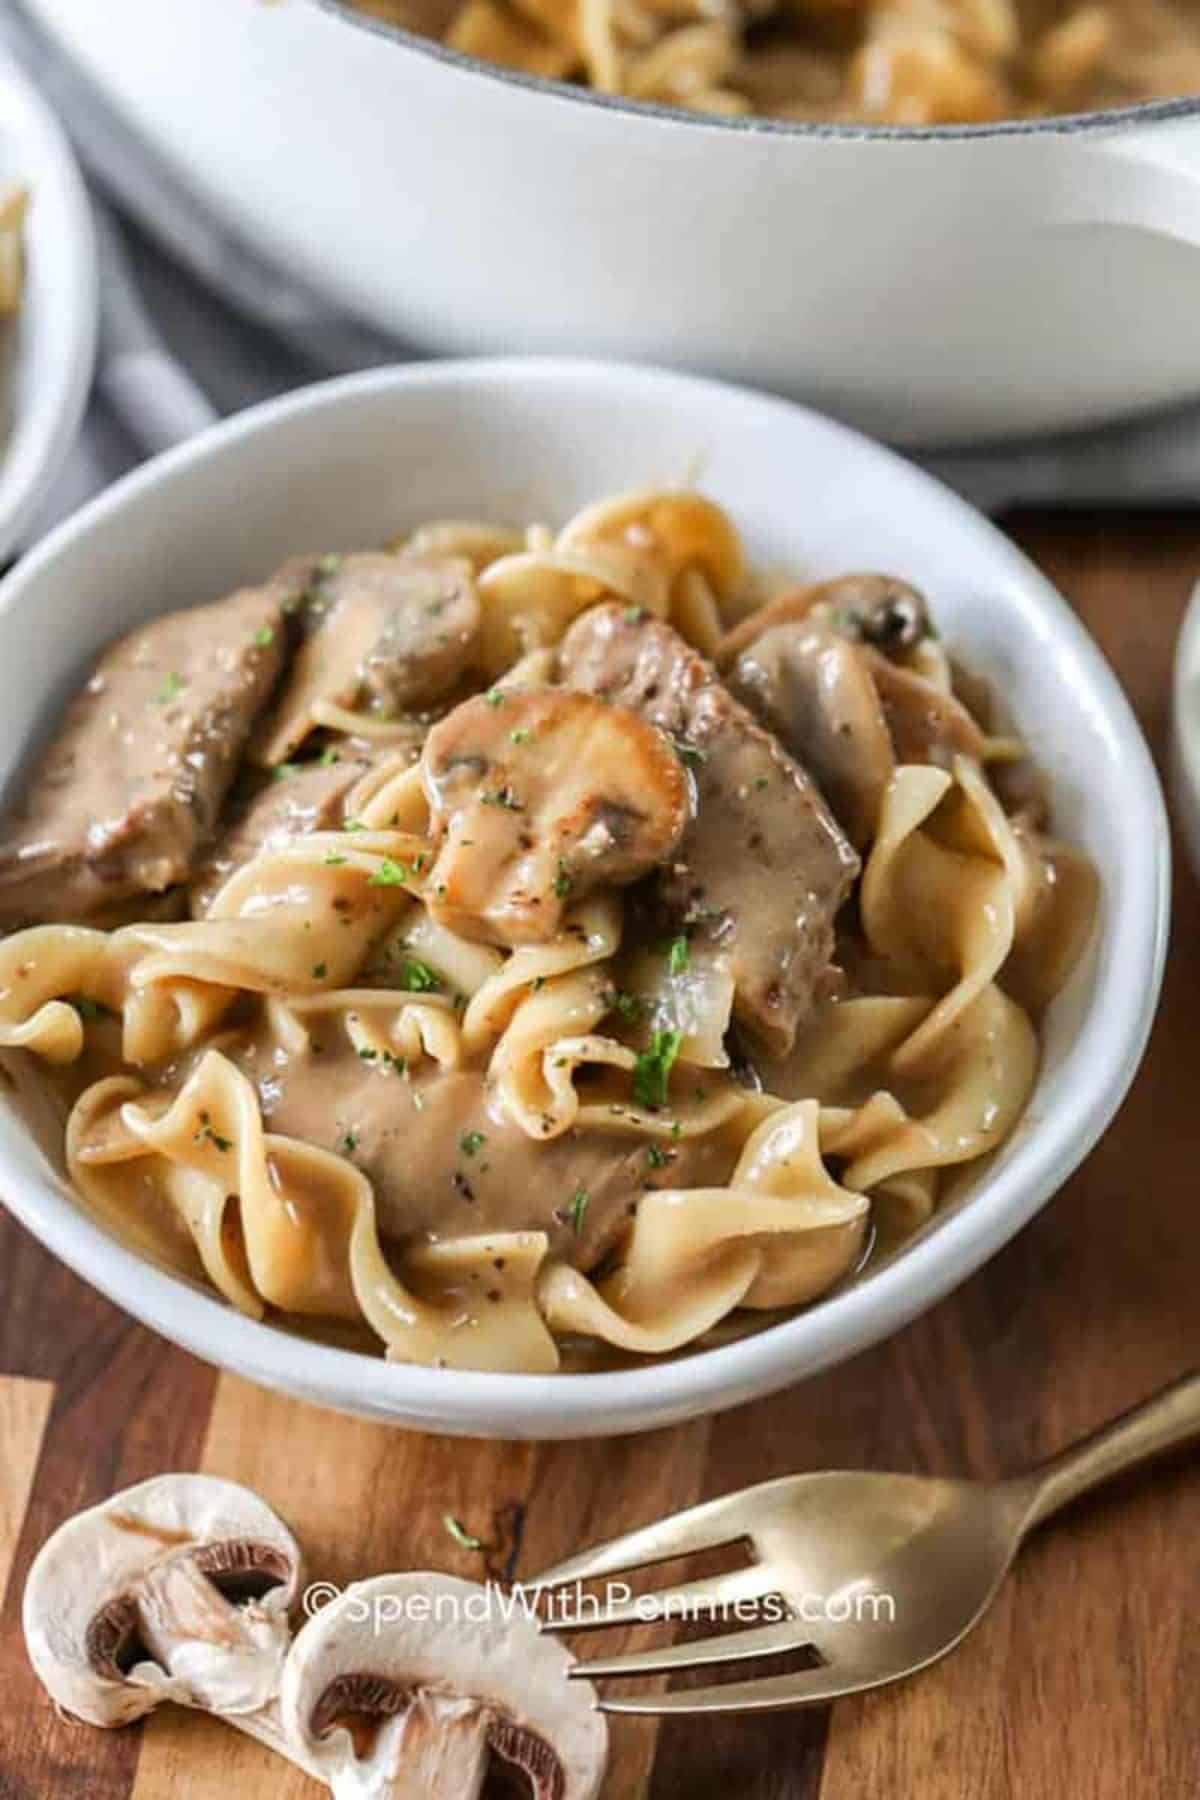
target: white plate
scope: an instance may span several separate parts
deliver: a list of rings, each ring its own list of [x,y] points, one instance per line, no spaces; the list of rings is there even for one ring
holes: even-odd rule
[[[1151,760],[1117,681],[1068,606],[1002,535],[942,486],[869,441],[789,404],[697,379],[616,364],[516,360],[419,365],[321,385],[248,412],[139,470],[63,526],[0,587],[0,781],[6,781],[37,730],[107,639],[158,611],[215,597],[299,550],[377,542],[425,516],[561,520],[586,501],[619,489],[694,479],[732,512],[755,559],[817,574],[861,566],[895,569],[925,588],[945,636],[1001,688],[1053,784],[1057,826],[1095,858],[1104,888],[1098,943],[1047,1018],[1044,1061],[1028,1115],[961,1204],[943,1210],[902,1255],[804,1313],[735,1344],[622,1372],[548,1377],[430,1371],[323,1347],[238,1315],[216,1298],[150,1266],[104,1234],[57,1179],[13,1116],[0,1111],[0,1194],[48,1247],[130,1312],[207,1360],[313,1401],[393,1422],[490,1437],[571,1437],[638,1429],[695,1416],[761,1395],[851,1355],[909,1320],[969,1274],[1021,1227],[1077,1166],[1115,1112],[1142,1054],[1160,986],[1168,914],[1169,854],[1164,808]]]
[[[92,223],[82,179],[63,132],[34,87],[7,57],[0,56],[0,188],[17,181],[29,187],[31,198],[26,224],[27,278],[21,310],[16,321],[14,355],[3,359],[5,392],[0,402],[0,414],[8,423],[0,439],[0,559],[16,548],[55,478],[75,438],[90,385],[96,342],[98,291]]]

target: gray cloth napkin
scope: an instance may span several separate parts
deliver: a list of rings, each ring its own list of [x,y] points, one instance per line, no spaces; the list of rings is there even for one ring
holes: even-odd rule
[[[69,131],[90,182],[100,224],[103,312],[97,384],[79,445],[38,524],[39,532],[148,455],[208,421],[325,375],[416,358],[415,348],[389,339],[298,284],[226,225],[43,34],[16,0],[0,0],[0,40],[31,74]],[[1200,506],[1200,409],[1194,405],[1143,421],[1003,448],[923,454],[917,459],[990,513],[1020,506]]]

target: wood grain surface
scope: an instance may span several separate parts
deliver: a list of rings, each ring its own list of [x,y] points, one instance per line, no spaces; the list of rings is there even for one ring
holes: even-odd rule
[[[298,1800],[321,1791],[258,1748],[208,1720],[163,1712],[142,1732],[100,1733],[56,1717],[26,1666],[18,1620],[24,1575],[40,1543],[67,1514],[134,1480],[168,1469],[203,1468],[249,1482],[280,1508],[305,1542],[313,1572],[329,1580],[426,1564],[477,1575],[481,1558],[450,1541],[441,1519],[451,1511],[518,1574],[529,1574],[584,1543],[734,1486],[798,1469],[855,1465],[990,1476],[1040,1456],[1200,1361],[1200,1081],[1200,891],[1180,865],[1167,987],[1148,1059],[1122,1114],[1080,1172],[1020,1237],[949,1299],[905,1331],[836,1371],[751,1408],[640,1438],[548,1447],[458,1441],[404,1434],[314,1411],[212,1372],[129,1321],[58,1266],[5,1215],[0,1220],[0,1793],[10,1800],[226,1800],[235,1794]],[[1192,1800],[1200,1786],[1200,1455],[1179,1458],[1068,1514],[1033,1542],[990,1616],[958,1654],[905,1687],[823,1711],[752,1722],[618,1722],[606,1800],[867,1800]],[[1200,519],[1147,517],[1022,518],[1013,531],[1075,604],[1119,673],[1157,752],[1165,745],[1171,651],[1189,589],[1200,573]]]

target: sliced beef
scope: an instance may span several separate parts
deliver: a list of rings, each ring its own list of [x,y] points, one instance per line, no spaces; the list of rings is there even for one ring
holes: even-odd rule
[[[770,1056],[785,1055],[828,970],[834,946],[833,921],[859,870],[859,860],[809,776],[729,693],[712,668],[672,628],[633,609],[602,605],[574,623],[560,649],[564,681],[635,709],[669,735],[695,780],[696,812],[673,857],[656,878],[659,894],[672,915],[727,955],[735,983],[735,1013],[747,1031]]]
[[[723,1185],[729,1178],[734,1153],[711,1138],[683,1139],[649,1157],[650,1141],[592,1129],[572,1131],[550,1141],[534,1141],[500,1111],[480,1072],[418,1072],[412,1081],[380,1063],[362,1062],[331,1028],[315,1054],[281,1063],[271,1041],[238,1053],[238,1060],[258,1088],[270,1131],[306,1140],[347,1155],[372,1181],[382,1235],[395,1241],[432,1241],[494,1231],[546,1230],[555,1253],[585,1269],[594,1267],[627,1230],[638,1195],[648,1187]]]
[[[272,694],[287,654],[289,604],[296,598],[293,584],[278,580],[208,606],[162,616],[124,638],[105,652],[0,832],[0,930],[32,921],[83,920],[136,896],[158,893],[188,877],[195,857],[213,829],[252,726]]]
[[[818,614],[769,626],[740,652],[725,676],[731,691],[811,774],[852,842],[861,850],[871,840],[877,827],[883,796],[895,766],[892,743],[877,688],[861,647],[832,629]]]
[[[307,634],[263,743],[262,760],[274,764],[291,756],[318,721],[315,713],[320,707],[367,708],[387,717],[432,706],[456,688],[477,665],[480,607],[471,564],[464,559],[364,552],[295,561],[287,567],[304,582],[301,622]]]
[[[203,917],[230,876],[262,851],[277,847],[308,832],[339,828],[344,821],[344,797],[370,766],[369,757],[343,749],[330,754],[337,760],[319,760],[291,766],[286,773],[237,798],[221,830],[196,868],[189,888],[189,905],[193,917]]]

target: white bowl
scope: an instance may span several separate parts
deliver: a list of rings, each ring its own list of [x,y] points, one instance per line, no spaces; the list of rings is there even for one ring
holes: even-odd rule
[[[12,551],[37,512],[74,441],[90,386],[97,329],[98,291],[92,223],[84,186],[66,137],[36,90],[10,59],[0,56],[0,188],[19,181],[31,190],[26,227],[27,277],[21,310],[15,323],[15,355],[4,358],[0,416],[7,422],[0,432],[0,559]]]
[[[1171,746],[1171,783],[1176,815],[1196,876],[1200,880],[1200,585],[1196,586],[1184,618],[1176,651],[1173,680]]]
[[[128,1311],[205,1359],[306,1399],[391,1422],[491,1437],[571,1437],[640,1429],[710,1412],[771,1391],[849,1356],[911,1319],[981,1264],[1033,1215],[1080,1162],[1113,1115],[1140,1060],[1159,991],[1168,917],[1169,853],[1164,808],[1150,757],[1116,679],[1070,609],[1005,538],[949,491],[889,452],[809,412],[750,392],[643,368],[550,360],[424,364],[327,383],[249,411],[137,471],[62,527],[0,587],[0,780],[7,781],[29,743],[105,641],[155,612],[211,598],[266,571],[296,549],[373,542],[434,514],[559,521],[587,500],[624,488],[693,478],[734,514],[756,559],[818,573],[860,566],[893,568],[926,588],[945,635],[1001,687],[1053,784],[1058,826],[1096,859],[1104,887],[1099,942],[1047,1019],[1044,1062],[1027,1118],[960,1204],[944,1210],[900,1256],[806,1312],[739,1342],[622,1372],[544,1377],[429,1371],[325,1347],[252,1320],[125,1250],[84,1213],[12,1114],[0,1110],[0,1194],[48,1248]]]
[[[896,129],[686,113],[529,77],[405,34],[334,0],[102,0],[23,0],[68,62],[90,79],[151,164],[181,174],[195,200],[284,275],[408,344],[436,354],[579,353],[669,364],[790,394],[886,438],[936,445],[1061,430],[1173,404],[1200,392],[1195,323],[1200,304],[1200,98],[1066,119],[1021,120],[987,128]],[[121,171],[126,199],[155,230],[191,242],[162,181],[158,200],[134,156]]]

